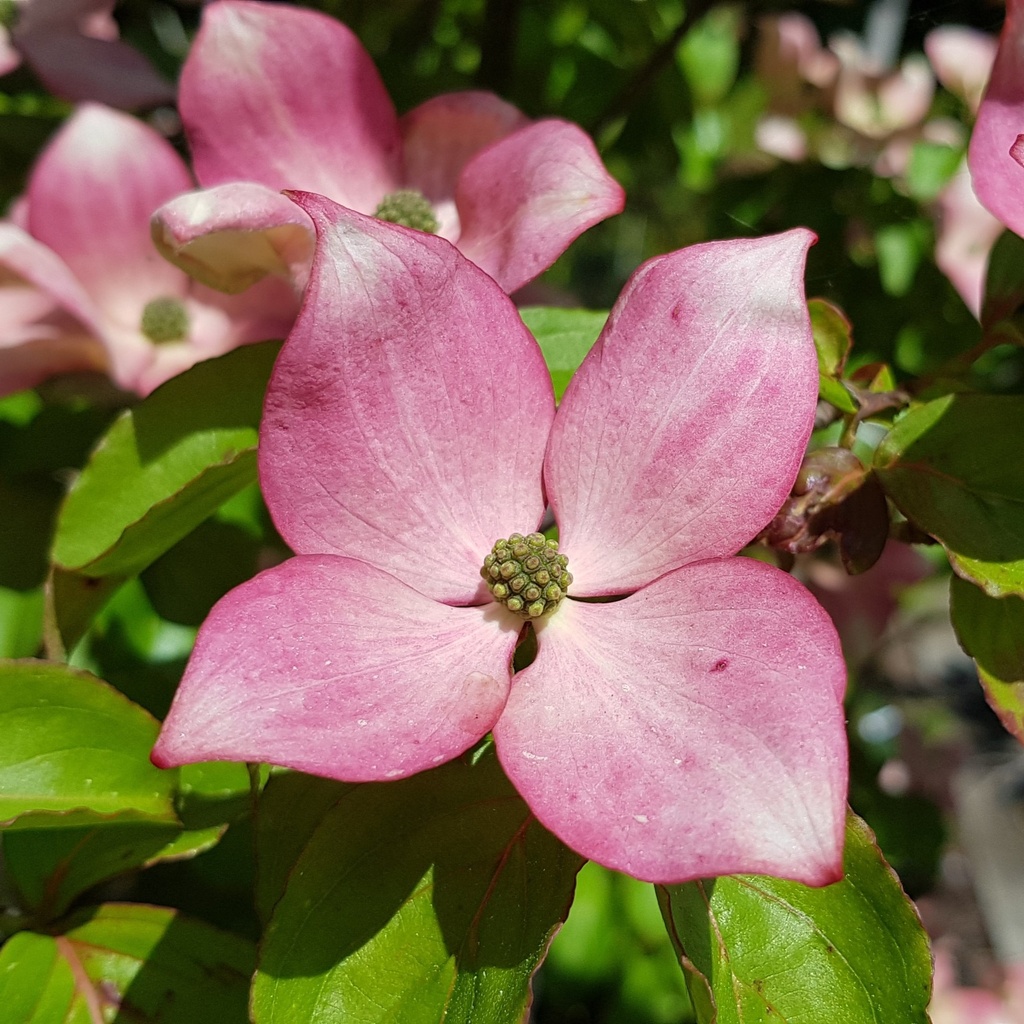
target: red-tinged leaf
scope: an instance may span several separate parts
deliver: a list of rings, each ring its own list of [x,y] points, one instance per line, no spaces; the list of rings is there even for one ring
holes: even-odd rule
[[[141,1024],[227,1024],[246,1020],[246,1003],[254,953],[251,942],[165,908],[127,904],[109,904],[83,912],[64,935],[55,937],[28,932],[17,933],[0,951],[0,1020],[29,1024],[102,1024],[116,1019]]]

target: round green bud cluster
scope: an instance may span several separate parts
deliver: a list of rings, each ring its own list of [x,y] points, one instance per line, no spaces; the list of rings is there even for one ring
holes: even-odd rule
[[[546,539],[540,532],[524,536],[514,532],[509,538],[497,541],[485,559],[481,573],[494,599],[523,618],[534,619],[550,614],[561,603],[573,578],[567,570],[568,558],[558,552],[557,541]]]
[[[386,195],[379,204],[373,215],[379,219],[432,234],[437,232],[439,225],[432,206],[421,192],[411,189],[403,189]]]
[[[155,344],[160,344],[184,340],[188,335],[189,321],[187,312],[182,302],[178,298],[165,297],[152,300],[144,307],[141,319],[141,332]]]

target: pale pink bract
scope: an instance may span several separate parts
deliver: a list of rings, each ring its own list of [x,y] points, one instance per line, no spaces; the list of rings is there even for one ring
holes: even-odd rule
[[[243,343],[284,336],[298,307],[294,292],[280,280],[266,281],[244,298],[227,296],[195,283],[160,257],[150,240],[149,217],[159,204],[191,187],[192,179],[184,162],[168,142],[139,120],[98,104],[85,104],[68,120],[44,149],[30,173],[27,191],[13,219],[0,223],[0,395],[31,387],[56,374],[84,370],[105,371],[121,388],[143,394],[200,360],[219,355]],[[179,340],[156,344],[140,329],[146,306],[156,299],[179,303],[188,318],[188,332]]]
[[[803,229],[768,238],[705,244],[652,260],[635,273],[556,412],[551,382],[539,349],[499,286],[444,241],[355,214],[317,195],[293,195],[317,226],[318,242],[306,300],[269,385],[260,443],[261,483],[277,527],[297,554],[226,595],[205,623],[152,757],[162,767],[213,759],[265,761],[352,782],[406,777],[459,755],[491,731],[505,771],[540,821],[579,853],[644,879],[671,882],[735,872],[764,872],[820,885],[840,878],[847,773],[843,701],[845,670],[834,627],[809,593],[783,571],[733,554],[760,531],[790,491],[812,424],[817,392],[817,366],[802,289],[802,267],[812,236]],[[512,677],[509,666],[523,622],[491,599],[479,575],[484,557],[498,538],[535,530],[550,503],[575,582],[559,608],[537,626],[537,660]]]
[[[349,28],[317,11],[254,0],[216,0],[204,9],[202,25],[182,71],[179,104],[198,180],[205,189],[168,203],[154,218],[154,239],[165,256],[205,283],[227,291],[241,291],[271,272],[303,286],[316,236],[309,216],[278,193],[284,188],[317,192],[361,213],[373,213],[384,197],[402,189],[416,189],[431,203],[440,233],[511,292],[549,267],[580,233],[623,208],[624,192],[605,170],[591,141],[579,127],[557,119],[533,121],[491,93],[467,92],[437,96],[399,118],[369,56]]]

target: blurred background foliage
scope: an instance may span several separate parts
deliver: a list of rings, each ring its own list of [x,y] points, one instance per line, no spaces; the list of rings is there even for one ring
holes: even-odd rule
[[[972,114],[961,98],[938,88],[927,117],[960,126],[935,142],[921,133],[906,138],[910,155],[897,173],[879,173],[880,142],[844,130],[811,103],[798,117],[814,154],[784,161],[758,148],[757,130],[773,101],[773,81],[757,70],[765,16],[796,8],[813,21],[823,41],[844,30],[863,39],[874,2],[775,3],[656,0],[328,0],[316,6],[351,26],[369,49],[400,112],[440,92],[470,88],[492,89],[531,115],[570,118],[592,133],[609,168],[627,190],[627,211],[587,232],[529,292],[529,303],[608,308],[632,270],[650,256],[708,239],[755,235],[805,224],[819,235],[808,267],[808,293],[838,304],[853,324],[853,365],[888,363],[899,382],[912,388],[978,341],[978,322],[934,262],[937,196],[960,169]],[[942,890],[950,805],[937,763],[964,749],[992,751],[1013,743],[990,721],[971,664],[952,646],[927,666],[910,654],[911,670],[900,669],[900,644],[913,646],[945,623],[945,579],[932,577],[911,590],[885,645],[869,644],[851,666],[852,804],[868,820],[912,897],[925,899]],[[158,716],[165,712],[201,619],[220,595],[281,555],[281,544],[254,489],[239,496],[119,593],[73,656],[73,663],[98,673]],[[544,1024],[673,1024],[691,1019],[683,979],[666,936],[652,888],[590,865],[582,872],[573,911],[536,983],[535,1019]],[[114,414],[103,404],[60,395],[58,385],[46,395],[21,394],[0,402],[0,654],[13,658],[38,653],[41,591],[52,517],[63,486]],[[253,937],[251,831],[243,816],[218,846],[194,860],[165,864],[123,882],[109,895],[177,906]],[[0,205],[19,195],[32,160],[71,107],[47,94],[25,66],[0,80]],[[115,11],[123,35],[173,80],[200,20],[199,4],[128,0]],[[941,25],[960,24],[995,33],[1004,14],[999,3],[959,0],[941,3],[912,0],[892,39],[894,54],[921,54],[925,35]],[[1024,391],[1024,348],[978,364],[989,391]],[[175,112],[158,108],[147,119],[185,150]]]

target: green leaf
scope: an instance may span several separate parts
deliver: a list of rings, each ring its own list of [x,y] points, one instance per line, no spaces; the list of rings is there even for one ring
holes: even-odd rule
[[[931,243],[930,229],[921,221],[909,221],[905,223],[886,224],[876,233],[875,242],[882,285],[887,294],[896,298],[905,297],[913,284],[920,264]]]
[[[975,586],[954,576],[951,582],[951,618],[958,637],[965,651],[976,661],[980,679],[988,700],[1005,727],[1024,743],[1024,600],[1013,595],[1000,598],[989,597]]]
[[[571,309],[540,307],[528,307],[519,310],[522,319],[539,344],[550,372],[557,401],[561,400],[571,378],[595,342],[607,319],[607,312]]]
[[[978,584],[993,596],[1024,593],[1024,396],[950,395],[915,408],[900,418],[876,450],[875,467],[886,493],[909,520],[942,543],[958,573]]]
[[[70,826],[94,820],[96,816],[131,812],[137,817],[176,821],[170,797],[176,773],[160,771],[151,764],[148,756],[160,727],[154,718],[101,680],[63,665],[34,661],[0,662],[0,754],[0,821],[8,823],[20,818],[16,827]]]
[[[255,897],[257,911],[264,922],[269,921],[274,908],[285,891],[290,873],[306,845],[328,811],[352,789],[352,785],[295,772],[274,775],[265,788],[257,805],[256,834],[258,869]]]
[[[915,911],[878,850],[868,826],[851,814],[847,826],[844,879],[819,890],[788,881],[756,876],[733,876],[658,889],[662,912],[682,962],[700,1024],[748,1024],[798,1020],[810,1024],[876,1024],[880,1021],[927,1024],[931,966],[928,941]]]
[[[721,102],[734,84],[739,64],[739,46],[740,20],[737,8],[721,7],[710,12],[686,35],[677,50],[677,60],[697,105],[713,105]]]
[[[235,524],[223,522],[214,517],[200,524],[143,572],[142,581],[155,610],[163,618],[176,623],[198,626],[203,622],[215,603],[230,590],[255,575],[259,570],[258,558],[263,548],[262,540]]]
[[[980,320],[984,329],[988,331],[1003,321],[1013,317],[1024,301],[1024,239],[1007,229],[997,240],[990,253],[987,269],[984,295]]]
[[[126,821],[114,816],[101,822],[75,827],[8,830],[0,834],[0,842],[8,881],[17,889],[19,907],[32,911],[34,919],[44,924],[64,914],[75,898],[99,882],[163,861],[191,856],[213,845],[224,828],[187,833],[175,823],[138,821],[128,814]]]
[[[59,566],[93,577],[128,576],[138,573],[198,525],[230,497],[255,480],[257,433],[265,388],[278,348],[277,342],[242,347],[218,359],[203,362],[165,384],[137,406],[122,414],[103,438],[70,491],[59,514],[52,560]]]
[[[918,140],[911,148],[909,166],[907,170],[907,182],[911,195],[921,203],[933,202],[959,168],[963,155],[962,149],[941,143]]]
[[[0,659],[34,657],[39,651],[43,633],[43,594],[40,588],[27,591],[14,590],[0,586]]]
[[[840,381],[852,346],[852,327],[844,313],[836,306],[824,299],[815,298],[808,301],[808,306],[819,367],[819,396],[846,414],[858,412],[858,403]]]
[[[230,1024],[245,1021],[249,977],[254,963],[254,949],[246,940],[165,908],[126,904],[108,904],[79,915],[79,923],[59,937],[22,932],[14,936],[0,951],[0,1003],[5,1021],[29,1024],[94,1024],[99,1020],[129,1020],[143,1024]]]
[[[692,1020],[685,984],[663,922],[654,887],[588,861],[578,875],[575,895],[569,916],[553,942],[543,970],[544,1010],[556,1020],[577,1018],[581,1002],[602,1008],[602,1020],[640,1021],[663,1024]]]
[[[836,378],[841,375],[852,347],[852,327],[847,317],[837,306],[821,298],[812,298],[807,302],[818,361],[819,373]]]
[[[64,913],[76,897],[101,881],[160,863],[187,859],[216,845],[230,823],[248,811],[250,799],[248,772],[243,764],[211,762],[185,766],[177,772],[180,781],[177,805],[182,822],[140,821],[131,813],[73,827],[21,828],[0,833],[4,864],[9,881],[17,888],[19,906],[31,910],[36,921],[48,922]]]
[[[257,1024],[291,1024],[298,1019],[313,1024],[424,1024],[443,1020],[448,1024],[520,1024],[530,999],[530,980],[568,909],[581,860],[538,824],[489,753],[472,766],[462,760],[399,782],[351,786],[324,817],[300,856],[264,936],[252,1005]]]
[[[8,1021],[25,1024],[91,1024],[87,1006],[76,997],[74,976],[68,961],[60,957],[56,940],[50,936],[22,932],[13,936],[0,950],[0,1005]]]
[[[52,658],[65,658],[85,634],[99,613],[127,580],[121,576],[95,577],[64,570],[53,566],[45,587],[44,633],[46,654]]]

